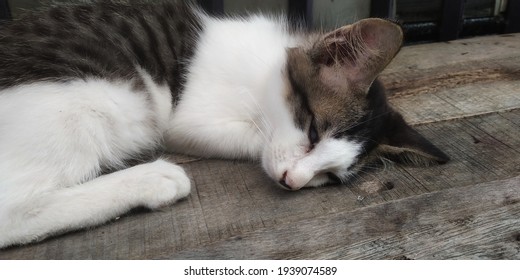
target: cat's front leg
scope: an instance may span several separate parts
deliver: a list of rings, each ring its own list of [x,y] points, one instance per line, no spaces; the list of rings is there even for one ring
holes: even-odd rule
[[[142,206],[153,209],[168,205],[188,195],[190,190],[190,181],[183,169],[178,166],[163,160],[158,160],[151,163],[147,163],[99,177],[91,181],[78,185],[59,189],[32,197],[21,202],[7,205],[0,205],[0,248],[16,244],[23,244],[42,239],[46,237],[60,233],[101,224],[122,214],[135,207]]]

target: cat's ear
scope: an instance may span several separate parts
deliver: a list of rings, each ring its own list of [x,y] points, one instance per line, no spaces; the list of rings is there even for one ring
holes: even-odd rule
[[[449,161],[450,159],[447,155],[436,147],[415,130],[406,123],[401,115],[395,111],[390,114],[390,120],[388,123],[388,129],[385,136],[377,149],[378,154],[395,162],[424,166],[425,165],[430,165],[434,163],[443,164]]]
[[[312,61],[320,66],[320,74],[327,84],[338,83],[336,86],[342,86],[355,85],[366,92],[373,81],[377,76],[390,62],[401,48],[403,37],[402,29],[398,25],[386,20],[380,19],[373,18],[362,20],[350,25],[345,26],[326,34],[315,44],[310,53]]]

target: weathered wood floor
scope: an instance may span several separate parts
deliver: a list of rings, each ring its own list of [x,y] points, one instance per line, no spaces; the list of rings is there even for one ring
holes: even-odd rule
[[[354,186],[342,186],[287,192],[275,187],[255,163],[178,158],[191,176],[194,187],[188,198],[159,212],[137,212],[97,228],[68,234],[37,244],[0,251],[0,259],[279,259],[520,259],[520,34],[485,37],[442,43],[405,47],[381,77],[392,94],[391,101],[420,132],[451,156],[452,161],[445,165],[426,168],[394,166],[366,175]]]

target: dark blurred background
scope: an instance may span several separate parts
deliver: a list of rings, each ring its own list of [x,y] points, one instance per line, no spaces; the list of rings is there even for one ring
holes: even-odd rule
[[[369,17],[379,17],[397,20],[401,23],[405,31],[405,37],[407,44],[413,44],[425,42],[444,41],[473,36],[520,32],[520,0],[197,0],[209,12],[213,14],[244,14],[250,12],[286,13],[297,22],[303,21],[311,29],[329,29]],[[41,6],[66,2],[90,2],[86,0],[0,0],[0,20],[6,20],[19,17],[26,10],[37,9]]]

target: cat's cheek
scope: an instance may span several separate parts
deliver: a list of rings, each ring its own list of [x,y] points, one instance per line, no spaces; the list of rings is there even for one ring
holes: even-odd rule
[[[284,185],[279,183],[285,179],[288,171],[294,168],[298,161],[305,157],[308,147],[308,142],[306,133],[294,127],[291,125],[278,129],[269,144],[263,148],[261,160],[263,169],[272,180],[282,186]]]
[[[283,178],[285,170],[287,170],[290,166],[288,162],[282,159],[285,158],[281,152],[272,150],[274,149],[268,148],[264,150],[262,157],[262,166],[264,170],[271,179],[275,182],[279,182]]]
[[[287,170],[287,176],[286,183],[294,190],[310,186],[312,187],[324,185],[330,181],[326,173],[331,172],[342,174],[348,171],[351,165],[355,163],[355,160],[361,151],[361,145],[357,143],[349,141],[345,139],[335,139],[329,138],[321,141],[309,154],[295,162],[291,169]]]

